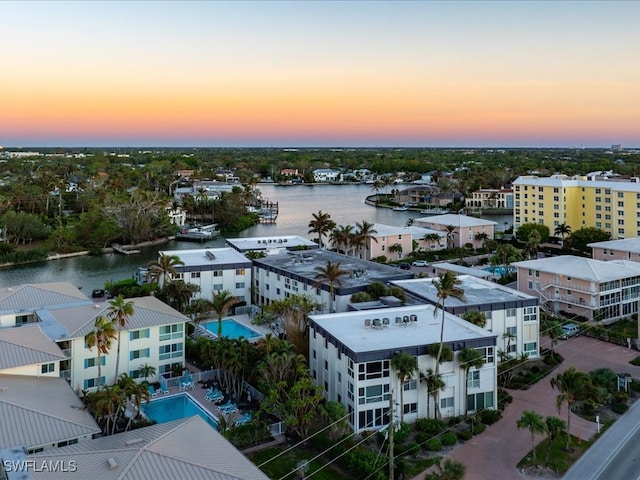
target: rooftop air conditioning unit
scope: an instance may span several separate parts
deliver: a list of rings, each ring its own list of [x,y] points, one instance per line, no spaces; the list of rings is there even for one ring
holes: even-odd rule
[[[371,327],[371,319],[365,319],[364,322],[364,326],[367,327]]]

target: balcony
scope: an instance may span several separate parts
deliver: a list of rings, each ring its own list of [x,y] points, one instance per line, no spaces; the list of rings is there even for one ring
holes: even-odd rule
[[[63,379],[69,380],[71,377],[71,371],[69,370],[61,370],[60,373],[60,378],[65,378]]]

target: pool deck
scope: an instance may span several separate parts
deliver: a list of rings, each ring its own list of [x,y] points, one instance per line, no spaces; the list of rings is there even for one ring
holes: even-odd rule
[[[277,333],[265,326],[252,325],[250,316],[247,314],[242,314],[240,315],[229,315],[224,317],[224,319],[232,319],[243,326],[259,333],[261,335],[251,338],[246,339],[253,343],[268,334],[278,335]],[[202,321],[199,327],[202,331],[202,334],[215,339],[217,336],[212,332],[206,329],[203,325],[212,322],[217,322],[215,316]]]

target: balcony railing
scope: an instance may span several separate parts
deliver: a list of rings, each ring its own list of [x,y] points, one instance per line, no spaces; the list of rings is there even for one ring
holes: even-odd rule
[[[69,379],[71,378],[71,371],[69,370],[61,370],[60,373],[60,378]]]

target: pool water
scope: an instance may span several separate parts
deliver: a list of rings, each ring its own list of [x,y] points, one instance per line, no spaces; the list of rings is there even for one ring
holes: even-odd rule
[[[222,336],[232,339],[238,339],[242,337],[246,339],[251,339],[261,337],[262,334],[252,329],[233,319],[229,318],[222,320]],[[207,330],[217,336],[218,330],[218,323],[216,319],[215,321],[206,322],[203,326]]]
[[[493,275],[498,276],[503,276],[505,273],[505,267],[501,266],[492,266],[490,267],[483,268],[484,272],[485,271],[491,272]],[[515,269],[513,267],[509,267],[509,273],[515,273]]]
[[[214,418],[204,410],[186,394],[180,394],[169,397],[155,400],[148,403],[143,403],[141,407],[144,414],[149,418],[154,420],[158,423],[165,423],[171,421],[198,415],[206,421],[214,428],[217,429],[217,424]]]

